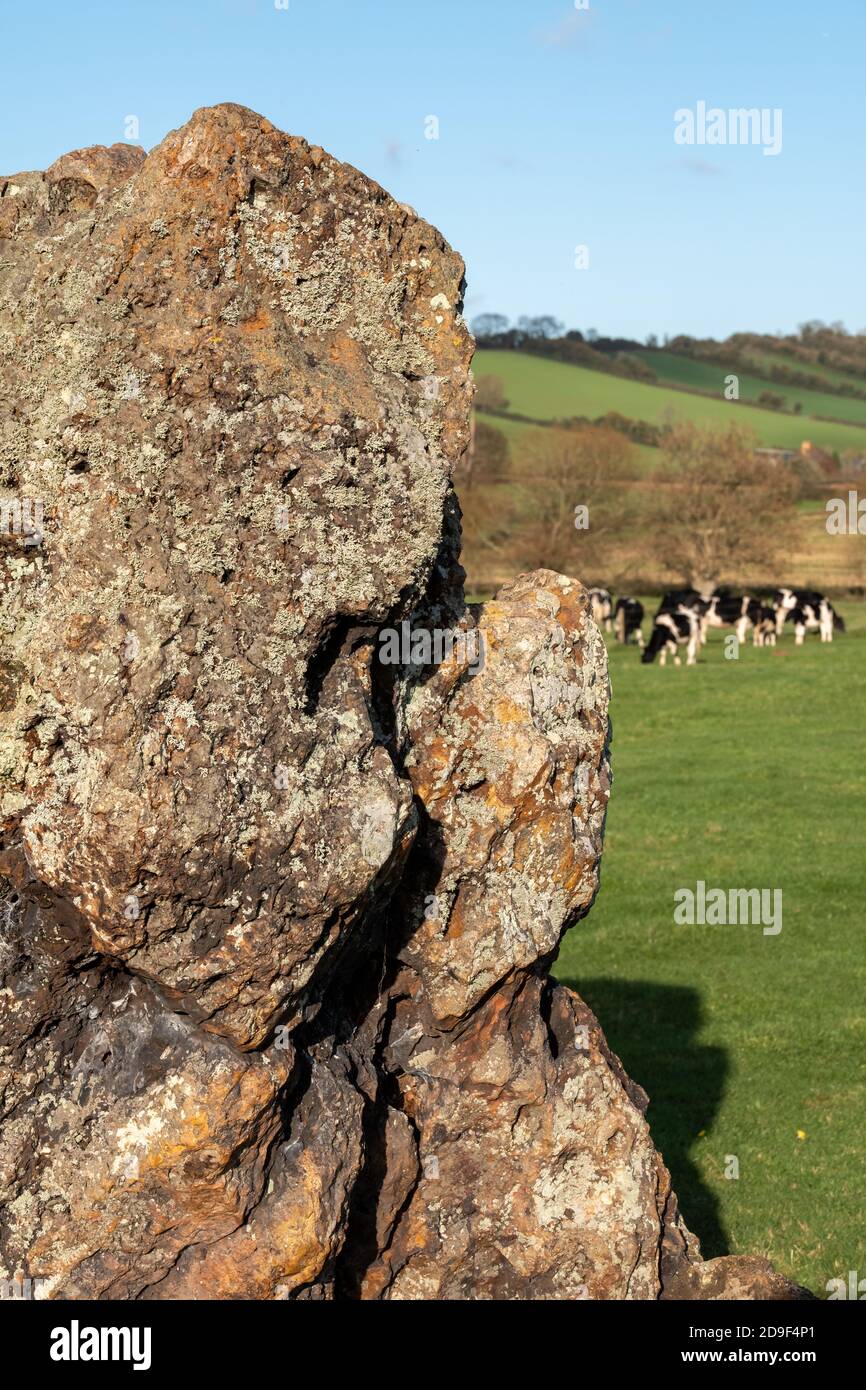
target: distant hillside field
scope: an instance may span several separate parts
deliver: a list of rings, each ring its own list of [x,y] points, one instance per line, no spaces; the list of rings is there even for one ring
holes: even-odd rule
[[[795,360],[778,350],[748,348],[748,355],[754,365],[755,372],[761,376],[774,366],[790,370],[798,370],[820,378],[832,385],[852,384],[866,387],[866,379],[848,373],[817,362],[804,362]]]
[[[629,354],[643,362],[655,372],[660,381],[722,397],[725,377],[732,373],[738,376],[740,401],[754,403],[763,392],[771,391],[785,399],[785,410],[790,411],[796,401],[802,405],[802,412],[798,424],[800,431],[809,415],[847,421],[866,427],[866,401],[773,381],[767,378],[746,374],[734,367],[725,368],[711,363],[663,351],[645,350]],[[837,379],[843,379],[841,373],[836,373]]]
[[[520,352],[479,349],[474,360],[475,377],[493,373],[502,380],[509,410],[540,420],[585,416],[593,419],[609,412],[659,425],[685,419],[706,427],[723,430],[733,421],[753,431],[761,446],[797,450],[805,439],[829,451],[866,450],[866,402],[796,389],[767,381],[760,388],[803,401],[804,413],[798,416],[758,408],[745,402],[728,402],[719,390],[718,400],[659,385],[646,384]],[[864,410],[864,426],[819,422],[807,414],[806,396],[818,399],[829,414],[850,416],[853,410]],[[721,370],[681,358],[684,365],[713,373],[717,381]]]
[[[522,437],[528,432],[539,429],[539,425],[529,421],[516,420],[482,411],[476,411],[477,420],[499,430],[504,435],[512,451],[517,448]],[[647,445],[632,443],[633,457],[636,468],[649,474],[656,470],[660,463],[660,451],[656,448]]]

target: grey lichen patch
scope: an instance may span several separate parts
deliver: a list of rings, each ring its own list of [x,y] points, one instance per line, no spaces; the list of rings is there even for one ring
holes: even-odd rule
[[[7,557],[0,622],[25,673],[2,729],[5,811],[16,816],[37,877],[74,903],[100,948],[189,998],[191,1010],[248,1044],[280,1009],[291,1015],[330,949],[354,922],[354,903],[388,867],[408,833],[409,782],[399,776],[373,713],[372,643],[359,649],[350,632],[375,628],[421,601],[435,569],[452,469],[467,439],[459,409],[468,379],[469,341],[449,321],[463,268],[441,240],[359,176],[302,143],[286,141],[278,172],[208,192],[192,176],[200,133],[189,133],[166,163],[158,150],[84,217],[66,218],[50,235],[16,243],[0,281],[0,378],[18,402],[0,431],[0,466],[46,504],[46,539],[38,557]],[[356,817],[364,805],[390,807],[377,836]],[[438,397],[425,398],[418,379],[434,374]],[[328,645],[346,634],[346,653]]]
[[[410,286],[406,273],[388,263],[384,227],[369,217],[343,217],[333,234],[320,240],[310,237],[323,226],[321,216],[306,222],[301,215],[248,206],[238,209],[249,256],[276,289],[276,301],[304,335],[323,334],[343,327],[367,349],[372,366],[383,372],[423,375],[433,371],[433,359],[424,340],[427,330],[406,313]],[[358,265],[364,264],[363,273],[357,274]]]

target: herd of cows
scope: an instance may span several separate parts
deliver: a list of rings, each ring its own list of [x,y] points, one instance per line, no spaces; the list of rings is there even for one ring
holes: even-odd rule
[[[818,631],[822,642],[832,642],[835,630],[844,631],[844,623],[826,596],[814,590],[783,588],[775,590],[769,602],[750,595],[735,595],[720,589],[708,594],[692,589],[671,591],[663,596],[653,620],[649,642],[644,641],[642,626],[645,612],[643,604],[633,597],[621,596],[614,607],[612,593],[603,587],[588,590],[593,618],[609,632],[613,631],[617,641],[627,644],[634,638],[642,652],[641,661],[651,664],[658,654],[660,665],[664,665],[668,654],[680,665],[679,647],[686,647],[688,665],[696,664],[698,648],[706,642],[709,627],[730,627],[735,631],[738,641],[742,643],[751,627],[755,646],[774,645],[786,622],[793,624],[796,645],[802,645],[807,631]]]

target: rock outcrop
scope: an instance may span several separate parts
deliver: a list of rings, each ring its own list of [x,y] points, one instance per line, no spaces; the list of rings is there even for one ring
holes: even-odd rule
[[[241,107],[205,108],[148,155],[126,146],[75,151],[42,172],[0,179],[0,463],[4,504],[0,559],[2,845],[0,849],[0,1260],[9,1276],[37,1278],[43,1298],[537,1298],[780,1297],[798,1293],[759,1261],[701,1261],[645,1122],[646,1097],[625,1075],[584,1002],[547,976],[564,931],[589,910],[597,888],[609,776],[606,656],[580,583],[548,572],[520,577],[480,609],[465,606],[452,472],[467,447],[472,344],[460,314],[464,265],[437,232],[363,176]],[[383,661],[383,633],[457,636],[438,659]]]

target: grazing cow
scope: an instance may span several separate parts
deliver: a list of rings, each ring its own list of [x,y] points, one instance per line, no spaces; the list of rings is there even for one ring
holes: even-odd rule
[[[801,601],[792,608],[785,609],[785,620],[794,623],[796,645],[802,645],[807,631],[819,631],[821,643],[832,642],[834,630],[845,631],[844,623],[831,604],[825,597],[820,597],[818,602]]]
[[[694,589],[686,589],[670,591],[662,596],[656,615],[657,619],[662,613],[693,613],[698,622],[700,641],[703,645],[706,641],[707,614],[709,607],[709,599]]]
[[[673,656],[675,665],[681,665],[678,646],[687,645],[687,665],[696,664],[696,653],[700,638],[700,625],[695,613],[683,608],[676,612],[662,611],[656,615],[649,641],[643,651],[641,659],[643,663],[652,663],[657,653],[660,657],[660,665],[664,666],[669,651]]]
[[[590,601],[590,609],[593,619],[600,628],[603,622],[607,632],[611,633],[611,621],[613,609],[611,592],[602,588],[590,588],[588,592]]]
[[[735,628],[738,641],[743,643],[747,628],[750,624],[749,609],[752,600],[749,595],[733,595],[716,591],[710,598],[705,620],[707,625],[715,627],[730,626]]]
[[[753,645],[762,647],[766,645],[776,646],[776,614],[774,609],[758,600],[752,599],[749,604],[747,616],[750,623],[753,627]]]
[[[640,601],[630,597],[623,596],[617,600],[614,622],[614,628],[616,640],[627,645],[634,634],[638,645],[643,651],[644,643],[641,625],[644,615],[644,608]]]
[[[825,596],[816,591],[805,589],[798,589],[787,587],[781,587],[774,592],[772,602],[776,617],[776,627],[777,635],[781,635],[783,627],[788,615],[793,609],[807,605],[815,609],[816,613]]]
[[[683,606],[687,607],[700,606],[706,603],[706,599],[696,590],[692,588],[668,591],[661,597],[658,613],[676,611],[678,607]]]

